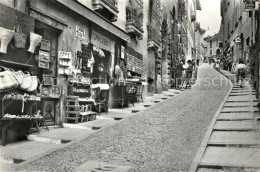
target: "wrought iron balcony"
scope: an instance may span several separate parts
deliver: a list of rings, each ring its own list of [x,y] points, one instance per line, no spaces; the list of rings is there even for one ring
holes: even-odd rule
[[[148,48],[153,48],[158,49],[160,46],[161,40],[161,36],[160,31],[151,25],[149,25],[147,26],[148,32]]]
[[[131,35],[138,38],[138,39],[142,39],[143,35],[143,14],[142,12],[138,12],[138,10],[132,7],[127,7],[126,12],[126,31]]]
[[[107,18],[112,22],[113,22],[117,20],[118,8],[117,9],[118,0],[92,0],[92,4],[95,12],[96,11],[97,12],[106,18]]]

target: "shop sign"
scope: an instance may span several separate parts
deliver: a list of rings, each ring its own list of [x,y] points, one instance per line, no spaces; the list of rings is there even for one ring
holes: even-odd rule
[[[243,0],[243,2],[245,5],[244,11],[255,11],[259,9],[259,0]]]
[[[91,40],[91,42],[92,44],[97,46],[98,47],[108,51],[111,52],[111,40],[110,40],[106,37],[99,33],[95,31],[92,31]]]
[[[68,52],[60,51],[58,53],[58,57],[61,59],[71,59],[71,55],[72,57],[71,52]]]
[[[236,44],[241,43],[241,39],[238,35],[234,40],[234,41]]]
[[[49,69],[49,62],[46,62],[38,61],[38,67],[41,68]]]
[[[46,62],[50,62],[50,53],[49,52],[41,51],[40,49],[39,54],[39,61]]]
[[[77,25],[76,26],[76,37],[83,39],[85,39],[85,30],[81,28]]]

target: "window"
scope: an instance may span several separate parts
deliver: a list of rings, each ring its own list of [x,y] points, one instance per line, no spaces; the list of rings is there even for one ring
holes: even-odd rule
[[[223,43],[221,41],[219,44],[219,47],[223,47]]]
[[[212,55],[212,50],[210,50],[210,55]]]
[[[212,41],[210,41],[210,48],[212,48]]]

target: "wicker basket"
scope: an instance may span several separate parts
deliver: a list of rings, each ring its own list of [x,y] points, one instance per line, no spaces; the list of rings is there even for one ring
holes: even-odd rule
[[[36,46],[38,46],[42,39],[42,36],[39,35],[35,33],[31,32],[30,33],[30,46],[28,50],[28,52],[32,53],[36,52],[35,51]]]
[[[14,31],[0,27],[0,40],[1,44],[0,49],[0,53],[4,53],[4,55],[7,51],[7,47],[12,38],[14,34]]]
[[[22,30],[19,24],[17,28],[15,28],[16,33],[15,31],[14,36],[14,46],[17,48],[25,48],[26,46],[26,34],[24,34],[23,35]]]

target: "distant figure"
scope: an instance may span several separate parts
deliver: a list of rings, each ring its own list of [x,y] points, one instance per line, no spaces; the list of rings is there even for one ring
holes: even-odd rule
[[[185,87],[187,90],[188,86],[191,87],[190,80],[192,78],[192,74],[193,68],[192,61],[190,60],[187,61],[188,65],[188,66],[186,70],[186,87]]]
[[[235,72],[237,76],[237,83],[238,81],[241,88],[243,87],[242,82],[243,84],[243,80],[245,77],[246,71],[246,67],[242,59],[239,59],[239,63],[240,64],[236,65]]]
[[[176,67],[176,76],[177,82],[176,80],[177,84],[176,82],[177,88],[177,89],[181,89],[183,85],[184,78],[183,73],[184,69],[183,64],[184,66],[184,61],[183,60],[179,61],[179,62]]]
[[[232,62],[233,61],[229,60],[227,65],[228,67],[228,71],[231,71],[232,67]]]

